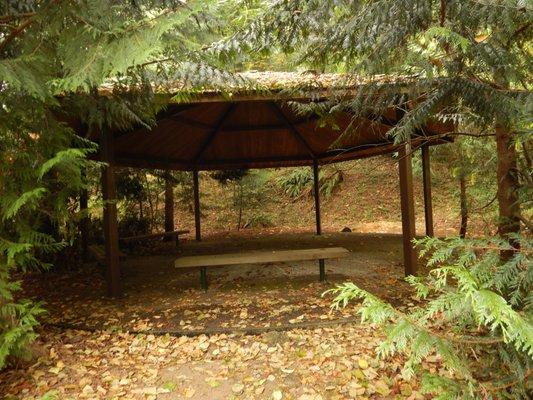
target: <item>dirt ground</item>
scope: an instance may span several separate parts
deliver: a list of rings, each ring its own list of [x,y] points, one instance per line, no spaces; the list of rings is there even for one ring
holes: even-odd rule
[[[160,330],[202,330],[220,328],[233,329],[240,326],[265,328],[286,322],[293,317],[307,313],[306,322],[329,314],[330,298],[322,299],[321,294],[333,284],[349,280],[389,300],[398,301],[404,293],[400,290],[406,287],[402,280],[403,272],[401,264],[401,236],[388,234],[368,235],[349,233],[334,233],[317,236],[310,232],[259,236],[227,235],[209,238],[201,242],[186,240],[178,250],[163,244],[151,251],[158,255],[128,256],[122,267],[124,295],[121,299],[108,299],[105,295],[105,284],[99,271],[72,274],[54,273],[34,276],[27,284],[27,292],[45,301],[49,312],[46,322],[83,327],[105,328],[116,327],[137,331],[156,328]],[[353,252],[350,258],[326,261],[327,284],[318,282],[318,262],[306,261],[287,264],[244,265],[208,268],[209,289],[206,293],[200,289],[198,269],[179,270],[174,268],[173,261],[181,255],[218,254],[242,251],[342,246]],[[244,308],[248,314],[248,318],[240,318]],[[284,304],[290,305],[284,312]]]
[[[412,301],[407,285],[402,279],[401,236],[392,234],[327,233],[320,237],[307,233],[245,236],[241,233],[210,237],[201,242],[185,240],[178,251],[166,242],[155,250],[159,255],[129,255],[122,265],[124,296],[118,299],[107,299],[102,274],[96,267],[79,272],[32,275],[25,282],[25,294],[45,301],[48,314],[44,319],[42,333],[37,343],[37,358],[20,368],[0,373],[0,396],[9,399],[38,399],[46,394],[53,399],[99,398],[108,399],[305,399],[424,398],[417,390],[417,380],[405,381],[400,372],[400,359],[378,360],[374,351],[382,336],[374,327],[360,323],[356,314],[357,304],[342,310],[330,310],[332,295],[321,296],[323,292],[337,283],[349,280],[399,306],[409,306]],[[172,261],[179,255],[223,253],[243,250],[309,248],[340,245],[352,251],[351,258],[326,261],[327,282],[319,283],[317,262],[219,267],[209,269],[210,289],[205,293],[199,286],[199,272],[195,270],[176,270]]]

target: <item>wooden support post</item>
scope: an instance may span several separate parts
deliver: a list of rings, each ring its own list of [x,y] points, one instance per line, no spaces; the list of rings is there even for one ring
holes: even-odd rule
[[[201,229],[200,210],[199,187],[199,177],[198,170],[195,169],[193,172],[193,180],[194,202],[195,222],[196,240],[201,242]]]
[[[424,200],[425,226],[427,236],[432,237],[434,236],[433,214],[432,199],[431,177],[430,162],[429,146],[425,145],[421,147],[422,157],[423,186]]]
[[[175,230],[174,219],[174,187],[172,177],[170,170],[166,170],[164,175],[165,183],[165,217],[164,224],[165,232],[172,232]],[[175,236],[167,236],[164,240],[171,240],[175,241]]]
[[[316,234],[321,236],[321,223],[320,202],[320,198],[319,177],[319,173],[318,164],[317,160],[314,160],[313,165],[314,190],[315,211],[316,221]]]
[[[88,256],[89,228],[88,203],[88,192],[87,188],[83,188],[80,194],[80,211],[83,215],[80,220],[79,225],[81,248],[82,259],[87,262]],[[84,168],[81,173],[84,184],[86,184],[86,172]]]
[[[201,286],[204,291],[207,291],[208,289],[207,270],[207,268],[205,267],[201,267],[200,270],[200,280]]]
[[[319,259],[319,280],[320,282],[324,282],[326,280],[325,265],[325,260],[323,259]]]
[[[417,271],[417,257],[416,252],[411,241],[415,238],[415,222],[414,203],[411,147],[410,140],[400,147],[399,152],[399,165],[401,205],[402,219],[403,249],[405,275],[416,275]]]
[[[105,132],[102,135],[101,150],[102,160],[108,164],[102,168],[102,189],[104,205],[104,232],[106,256],[108,295],[114,297],[121,295],[122,287],[119,259],[117,209],[116,204],[116,192],[114,170],[114,164],[113,137],[111,133]]]
[[[320,200],[319,172],[318,161],[315,159],[313,162],[313,167],[314,189],[315,210],[316,222],[316,234],[320,236],[322,232],[321,225]],[[325,263],[324,259],[319,259],[319,281],[325,281]]]

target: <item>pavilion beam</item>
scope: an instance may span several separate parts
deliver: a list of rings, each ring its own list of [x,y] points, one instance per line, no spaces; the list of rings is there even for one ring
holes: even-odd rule
[[[143,155],[128,153],[116,153],[116,164],[124,167],[158,169],[189,170],[195,168],[190,159],[178,159],[157,157],[153,156],[148,160]],[[393,142],[385,142],[378,144],[370,144],[358,146],[355,148],[340,150],[329,150],[325,153],[320,154],[316,154],[316,158],[320,160],[321,164],[336,162],[337,156],[339,161],[345,161],[353,159],[360,159],[398,151],[399,146]],[[268,157],[254,159],[254,163],[271,163],[286,161],[294,161],[293,166],[301,165],[309,165],[313,158],[308,155],[296,156]],[[250,159],[233,159],[232,164],[228,164],[228,160],[219,160],[213,159],[202,165],[202,170],[215,170],[221,167],[228,168],[242,168],[242,166],[250,164]],[[450,142],[441,138],[437,139],[433,139],[430,137],[426,139],[416,138],[412,138],[412,146],[418,146],[423,142],[429,142],[429,145],[438,145]],[[220,132],[225,131],[222,128]]]
[[[275,103],[269,103],[276,114],[283,122],[289,130],[296,138],[306,149],[312,159],[316,160],[317,156],[309,144],[301,134],[289,120],[285,115],[279,106]]]
[[[229,117],[236,107],[236,103],[231,103],[229,106],[216,123],[212,130],[208,135],[206,139],[198,151],[193,158],[193,162],[196,166],[209,146],[213,141],[219,132],[222,126],[228,117]]]
[[[432,199],[431,176],[429,146],[424,144],[421,149],[422,157],[423,186],[424,202],[425,224],[426,235],[430,237],[434,237],[433,209]]]
[[[104,205],[103,215],[104,217],[104,232],[107,272],[106,270],[107,286],[107,294],[111,297],[117,297],[121,295],[122,289],[121,275],[119,261],[119,244],[117,215],[115,175],[113,134],[109,132],[102,132],[102,159],[106,164],[102,169],[102,189]]]
[[[196,241],[201,241],[201,222],[200,209],[199,186],[199,174],[197,168],[193,172],[193,182],[194,202],[195,224],[195,235]]]
[[[416,275],[417,271],[417,255],[412,242],[415,237],[415,221],[414,202],[413,185],[411,143],[409,138],[406,143],[399,148],[399,176],[401,203],[402,223],[403,254],[405,275]]]

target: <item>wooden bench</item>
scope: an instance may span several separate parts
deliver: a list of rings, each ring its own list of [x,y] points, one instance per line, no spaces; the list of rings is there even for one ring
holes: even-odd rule
[[[146,240],[152,240],[162,238],[171,237],[177,248],[179,245],[179,235],[187,234],[191,231],[187,230],[174,230],[176,231],[164,232],[160,233],[148,234],[133,236],[120,238],[119,241],[124,243],[128,243],[141,241]]]
[[[89,252],[96,261],[101,265],[105,265],[106,263],[106,257],[105,246],[101,245],[91,245],[87,247]],[[123,262],[126,258],[126,254],[120,251],[119,252],[119,260]]]
[[[320,281],[325,281],[325,259],[342,258],[350,256],[350,251],[345,248],[339,247],[330,247],[326,248],[320,248],[274,251],[260,251],[233,253],[214,255],[202,255],[181,257],[175,260],[175,268],[183,268],[200,267],[200,282],[203,289],[207,290],[208,285],[207,278],[207,267],[216,267],[229,265],[269,263],[312,260],[319,260]]]

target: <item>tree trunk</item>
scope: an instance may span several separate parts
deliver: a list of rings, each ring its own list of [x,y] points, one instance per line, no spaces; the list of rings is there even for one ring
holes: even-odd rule
[[[459,179],[460,183],[460,199],[461,221],[460,230],[459,234],[461,238],[465,238],[467,229],[468,217],[467,195],[466,192],[466,182],[465,175],[461,174]]]
[[[88,202],[88,190],[85,188],[81,191],[79,200],[80,206],[80,213],[83,213],[82,217],[79,223],[79,228],[81,239],[81,252],[83,260],[87,262],[88,256],[89,227]]]
[[[514,247],[518,248],[518,243],[509,236],[520,233],[520,207],[517,189],[519,185],[517,173],[517,159],[513,134],[508,128],[498,123],[495,130],[495,135],[497,147],[497,175],[498,185],[497,196],[499,207],[498,233],[503,238],[509,239],[511,243]],[[501,257],[508,258],[513,252],[511,251],[503,251]]]
[[[239,207],[238,212],[238,217],[237,230],[239,231],[241,227],[242,222],[243,204],[243,190],[242,183],[239,183],[237,184],[239,189],[238,206]]]
[[[149,233],[153,232],[154,223],[155,219],[155,214],[153,201],[152,196],[152,191],[145,172],[142,175],[143,179],[143,183],[145,186],[149,208]]]
[[[166,171],[165,174],[165,232],[171,232],[175,230],[174,221],[174,189],[172,177],[170,171]]]

